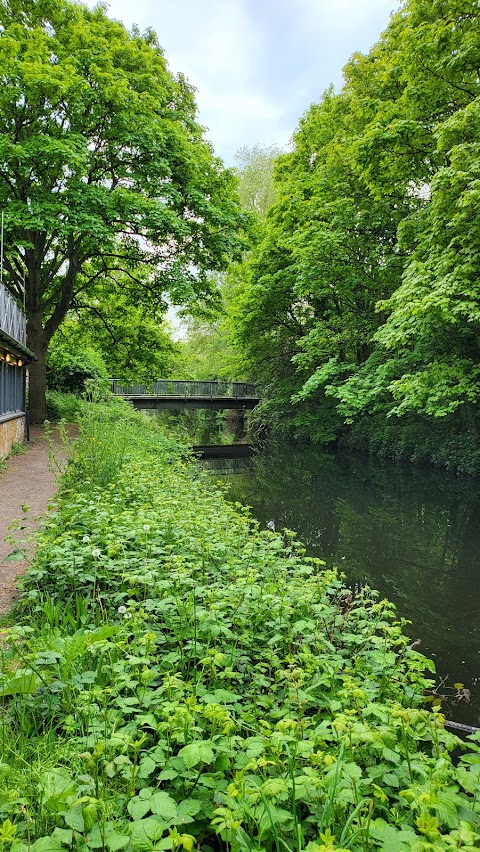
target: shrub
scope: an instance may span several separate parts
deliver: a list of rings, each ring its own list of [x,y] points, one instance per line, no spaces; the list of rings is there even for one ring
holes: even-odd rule
[[[49,389],[66,393],[81,394],[90,386],[95,388],[97,392],[107,393],[110,383],[107,369],[101,355],[89,347],[72,347],[57,343],[51,345],[47,358],[47,383]]]
[[[47,410],[49,420],[56,422],[63,420],[70,422],[76,421],[80,413],[82,406],[81,400],[76,394],[70,393],[64,393],[60,391],[49,390],[46,395],[47,401]]]

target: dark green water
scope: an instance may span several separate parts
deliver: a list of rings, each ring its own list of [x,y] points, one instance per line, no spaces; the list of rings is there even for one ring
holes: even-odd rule
[[[242,470],[237,465],[234,474],[223,471],[222,480],[228,480],[230,498],[251,506],[254,516],[264,525],[273,523],[278,530],[286,527],[296,531],[310,554],[321,557],[330,566],[338,566],[345,574],[350,585],[367,583],[396,604],[399,615],[413,622],[406,630],[413,640],[420,639],[419,650],[435,660],[438,676],[448,678],[445,686],[461,681],[471,692],[471,700],[444,704],[444,709],[451,719],[480,726],[480,498],[478,484],[433,470],[393,464],[349,454],[334,454],[286,449],[280,452],[259,455]]]

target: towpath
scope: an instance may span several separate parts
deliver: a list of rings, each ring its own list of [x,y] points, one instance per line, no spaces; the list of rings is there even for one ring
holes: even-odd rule
[[[31,431],[31,441],[27,443],[25,452],[13,456],[6,461],[6,469],[0,472],[0,615],[8,610],[17,596],[16,579],[25,570],[31,559],[34,547],[32,539],[32,535],[40,525],[57,490],[57,480],[51,468],[49,453],[49,442],[42,427],[33,427]],[[18,548],[25,549],[24,557],[20,560],[11,561],[6,558]],[[58,435],[55,431],[53,435],[57,453],[63,458]],[[15,539],[14,544],[4,540],[11,537]],[[15,529],[19,521],[20,527]]]

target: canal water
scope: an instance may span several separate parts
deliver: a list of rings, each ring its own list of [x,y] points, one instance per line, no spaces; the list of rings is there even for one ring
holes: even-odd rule
[[[439,691],[451,697],[442,705],[449,718],[480,727],[480,496],[477,483],[427,468],[388,463],[348,453],[337,454],[285,448],[236,463],[231,468],[224,462],[209,462],[213,474],[228,482],[228,498],[250,506],[253,514],[263,526],[294,529],[310,554],[324,559],[328,566],[336,566],[344,572],[349,585],[367,584],[395,603],[399,615],[412,622],[405,630],[413,641],[419,640],[418,649],[435,660],[438,680],[445,682]]]

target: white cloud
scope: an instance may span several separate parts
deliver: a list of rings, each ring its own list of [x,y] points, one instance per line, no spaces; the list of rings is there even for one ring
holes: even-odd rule
[[[142,30],[150,25],[157,33],[172,72],[183,72],[196,88],[200,123],[208,128],[207,136],[213,142],[216,152],[231,165],[236,150],[243,145],[268,144],[286,145],[303,113],[310,103],[318,99],[331,82],[338,86],[341,80],[341,69],[354,51],[367,51],[387,25],[390,11],[399,4],[394,0],[251,0],[136,0],[110,0],[108,14],[123,21],[127,28],[136,22]]]

